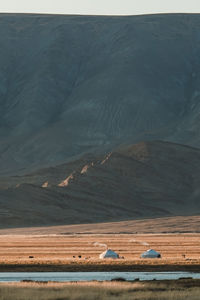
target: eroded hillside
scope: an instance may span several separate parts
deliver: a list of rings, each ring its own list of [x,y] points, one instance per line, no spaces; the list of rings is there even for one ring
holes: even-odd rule
[[[5,175],[25,174],[42,167],[55,166],[88,152],[96,152],[103,153],[122,143],[133,143],[143,140],[161,139],[196,146],[200,146],[199,131],[199,98],[200,64],[199,60],[200,50],[199,36],[200,16],[183,14],[122,17],[29,15],[0,14],[0,111],[1,115],[0,126],[0,174]]]

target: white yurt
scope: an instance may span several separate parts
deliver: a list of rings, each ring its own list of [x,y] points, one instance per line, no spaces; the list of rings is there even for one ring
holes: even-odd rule
[[[119,255],[115,252],[110,249],[107,249],[107,250],[100,254],[99,258],[102,259],[110,258],[115,259],[119,258]]]
[[[159,253],[152,249],[150,249],[141,254],[141,258],[160,258],[161,257],[160,253]]]

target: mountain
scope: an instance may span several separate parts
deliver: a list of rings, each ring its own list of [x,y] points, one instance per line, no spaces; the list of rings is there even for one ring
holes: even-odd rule
[[[200,166],[200,59],[200,14],[172,14],[118,17],[92,16],[79,16],[20,14],[0,14],[0,193],[0,228],[13,227],[72,224],[132,220],[160,217],[189,216],[200,214],[199,190]]]
[[[66,164],[40,170],[24,176],[14,176],[1,178],[0,195],[0,228],[13,227],[40,226],[104,222],[163,217],[200,215],[200,204],[199,200],[200,192],[200,150],[192,147],[161,141],[150,142],[142,142],[135,145],[126,145],[118,147],[104,155],[91,156],[87,155],[78,160]]]
[[[69,162],[89,153],[101,155],[110,151],[121,144],[128,144],[159,139],[199,147],[200,143],[199,133],[200,127],[200,41],[199,37],[200,15],[178,14],[117,17],[8,14],[0,14],[0,162],[0,175],[5,176],[26,174],[44,167],[49,167]]]

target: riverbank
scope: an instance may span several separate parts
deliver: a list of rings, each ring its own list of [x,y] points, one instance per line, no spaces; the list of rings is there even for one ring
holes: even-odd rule
[[[173,272],[177,271],[188,272],[196,272],[200,273],[200,266],[199,262],[190,264],[191,262],[187,264],[179,263],[172,263],[170,264],[166,262],[161,263],[155,262],[150,261],[133,263],[134,262],[116,262],[110,261],[106,263],[86,263],[82,262],[63,264],[44,264],[46,263],[40,264],[0,264],[0,272],[113,272],[158,272],[166,272],[170,271]]]
[[[17,299],[24,300],[49,300],[62,299],[79,300],[84,299],[91,300],[95,299],[108,300],[106,299],[112,300],[116,299],[125,300],[132,300],[130,299],[143,300],[156,299],[163,300],[198,300],[200,295],[200,280],[188,279],[183,279],[179,280],[152,281],[130,282],[86,282],[58,283],[54,282],[42,283],[29,283],[25,282],[0,284],[0,300],[19,300]]]

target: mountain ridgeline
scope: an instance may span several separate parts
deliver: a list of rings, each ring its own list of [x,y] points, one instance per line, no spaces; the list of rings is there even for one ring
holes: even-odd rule
[[[165,216],[192,215],[200,213],[199,195],[200,157],[200,14],[170,14],[121,17],[7,14],[0,14],[0,193],[0,228],[97,222],[138,219]]]

